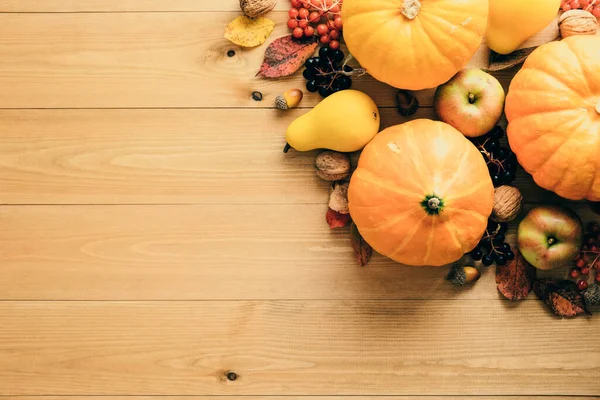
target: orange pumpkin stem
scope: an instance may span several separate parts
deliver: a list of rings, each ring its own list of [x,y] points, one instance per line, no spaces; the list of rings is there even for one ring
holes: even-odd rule
[[[412,20],[417,16],[419,12],[421,7],[421,3],[417,0],[404,0],[401,11],[404,16],[409,19]]]

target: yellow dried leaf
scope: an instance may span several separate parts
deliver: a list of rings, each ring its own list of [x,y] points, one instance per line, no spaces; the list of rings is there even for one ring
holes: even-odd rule
[[[249,18],[245,16],[240,16],[229,23],[226,28],[225,34],[224,36],[233,43],[242,47],[255,47],[263,44],[273,31],[275,25],[274,21],[267,18],[261,17],[254,19]]]

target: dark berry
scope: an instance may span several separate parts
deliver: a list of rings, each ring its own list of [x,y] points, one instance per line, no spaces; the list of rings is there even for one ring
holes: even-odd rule
[[[331,57],[332,50],[328,47],[324,47],[326,46],[322,47],[321,47],[319,51],[319,57],[322,59],[326,59],[327,57]]]
[[[504,135],[504,131],[502,127],[498,126],[497,126],[491,130],[488,134],[493,137],[497,139],[501,139]]]
[[[491,254],[487,254],[482,257],[482,264],[485,266],[491,266],[493,263],[493,258]]]
[[[509,149],[505,147],[501,147],[498,151],[497,154],[497,158],[504,161],[509,154],[510,150],[507,150]]]
[[[483,256],[483,252],[479,249],[474,249],[470,254],[470,255],[473,259],[473,260],[477,261],[481,260]]]
[[[498,140],[493,139],[493,140],[488,141],[486,145],[485,144],[485,149],[490,152],[493,152],[498,149],[499,145],[500,145]]]
[[[583,280],[579,280],[577,283],[577,288],[581,291],[586,290],[588,287],[588,285],[587,281]]]
[[[353,68],[347,65],[343,67],[343,71],[349,73],[353,71]]]
[[[488,165],[488,169],[490,176],[498,175],[500,171],[498,165],[491,163],[489,164]]]
[[[578,278],[580,275],[580,270],[577,268],[572,268],[569,273],[569,276],[574,279]]]
[[[497,265],[505,265],[507,261],[507,259],[505,255],[498,253],[497,252],[494,256],[494,259]]]
[[[488,250],[491,249],[491,240],[490,238],[486,238],[481,240],[480,244],[483,248]]]
[[[303,77],[308,80],[310,80],[314,79],[316,75],[316,71],[312,69],[308,69],[308,68],[303,71]]]
[[[318,58],[312,57],[314,58],[310,58],[306,61],[305,66],[307,68],[312,68],[314,69],[318,64]]]
[[[588,276],[590,272],[590,268],[588,267],[584,267],[580,269],[580,271],[581,275]]]
[[[487,224],[486,230],[490,233],[494,232],[498,229],[499,225],[499,223],[494,221],[490,219]]]
[[[496,174],[492,176],[492,181],[494,186],[498,186],[502,184],[502,181],[500,176]]]
[[[319,90],[319,94],[324,98],[329,96],[329,95],[333,93],[332,88],[324,87],[320,87]]]
[[[505,170],[502,174],[502,179],[503,179],[505,183],[509,183],[513,181],[515,179],[515,175],[513,171],[507,170]]]
[[[500,242],[502,245],[505,239],[505,235],[501,233],[497,233],[494,239],[494,240]]]
[[[306,88],[308,91],[313,93],[317,91],[318,89],[317,83],[315,80],[311,80],[306,83]]]
[[[339,84],[339,86],[342,90],[349,89],[352,85],[352,81],[350,77],[346,76],[340,76],[337,80]]]
[[[505,254],[506,259],[509,260],[509,261],[514,259],[515,257],[515,256],[514,252],[510,250],[511,251],[507,251]]]
[[[511,250],[511,247],[509,243],[503,243],[501,249],[502,252],[505,253]]]
[[[334,61],[339,62],[343,61],[344,57],[344,53],[340,50],[338,49],[339,50],[334,50],[331,56]]]

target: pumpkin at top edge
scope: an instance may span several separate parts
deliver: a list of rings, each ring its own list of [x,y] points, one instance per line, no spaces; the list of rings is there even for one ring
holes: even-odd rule
[[[344,39],[350,52],[367,71],[376,79],[401,89],[418,90],[432,88],[446,82],[466,65],[479,48],[486,30],[488,14],[488,0],[344,0],[343,10],[344,26]]]
[[[363,238],[379,253],[403,264],[418,266],[441,266],[455,261],[476,247],[485,231],[493,206],[494,189],[485,160],[476,147],[457,130],[448,124],[425,119],[419,119],[385,129],[366,146],[360,157],[357,168],[351,178],[348,193],[350,215]]]
[[[562,197],[573,200],[600,201],[600,36],[573,36],[565,39],[540,46],[529,56],[521,69],[512,81],[507,95],[505,112],[508,120],[507,134],[511,147],[523,168],[532,175],[537,185],[547,190],[553,191]]]

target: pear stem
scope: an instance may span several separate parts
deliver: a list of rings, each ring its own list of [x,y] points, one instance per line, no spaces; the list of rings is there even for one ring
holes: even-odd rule
[[[288,153],[291,148],[292,148],[290,144],[288,143],[287,142],[283,150],[283,153]]]
[[[411,20],[415,19],[417,16],[419,12],[421,7],[421,3],[417,0],[404,0],[404,2],[401,9],[401,13],[407,18]]]

